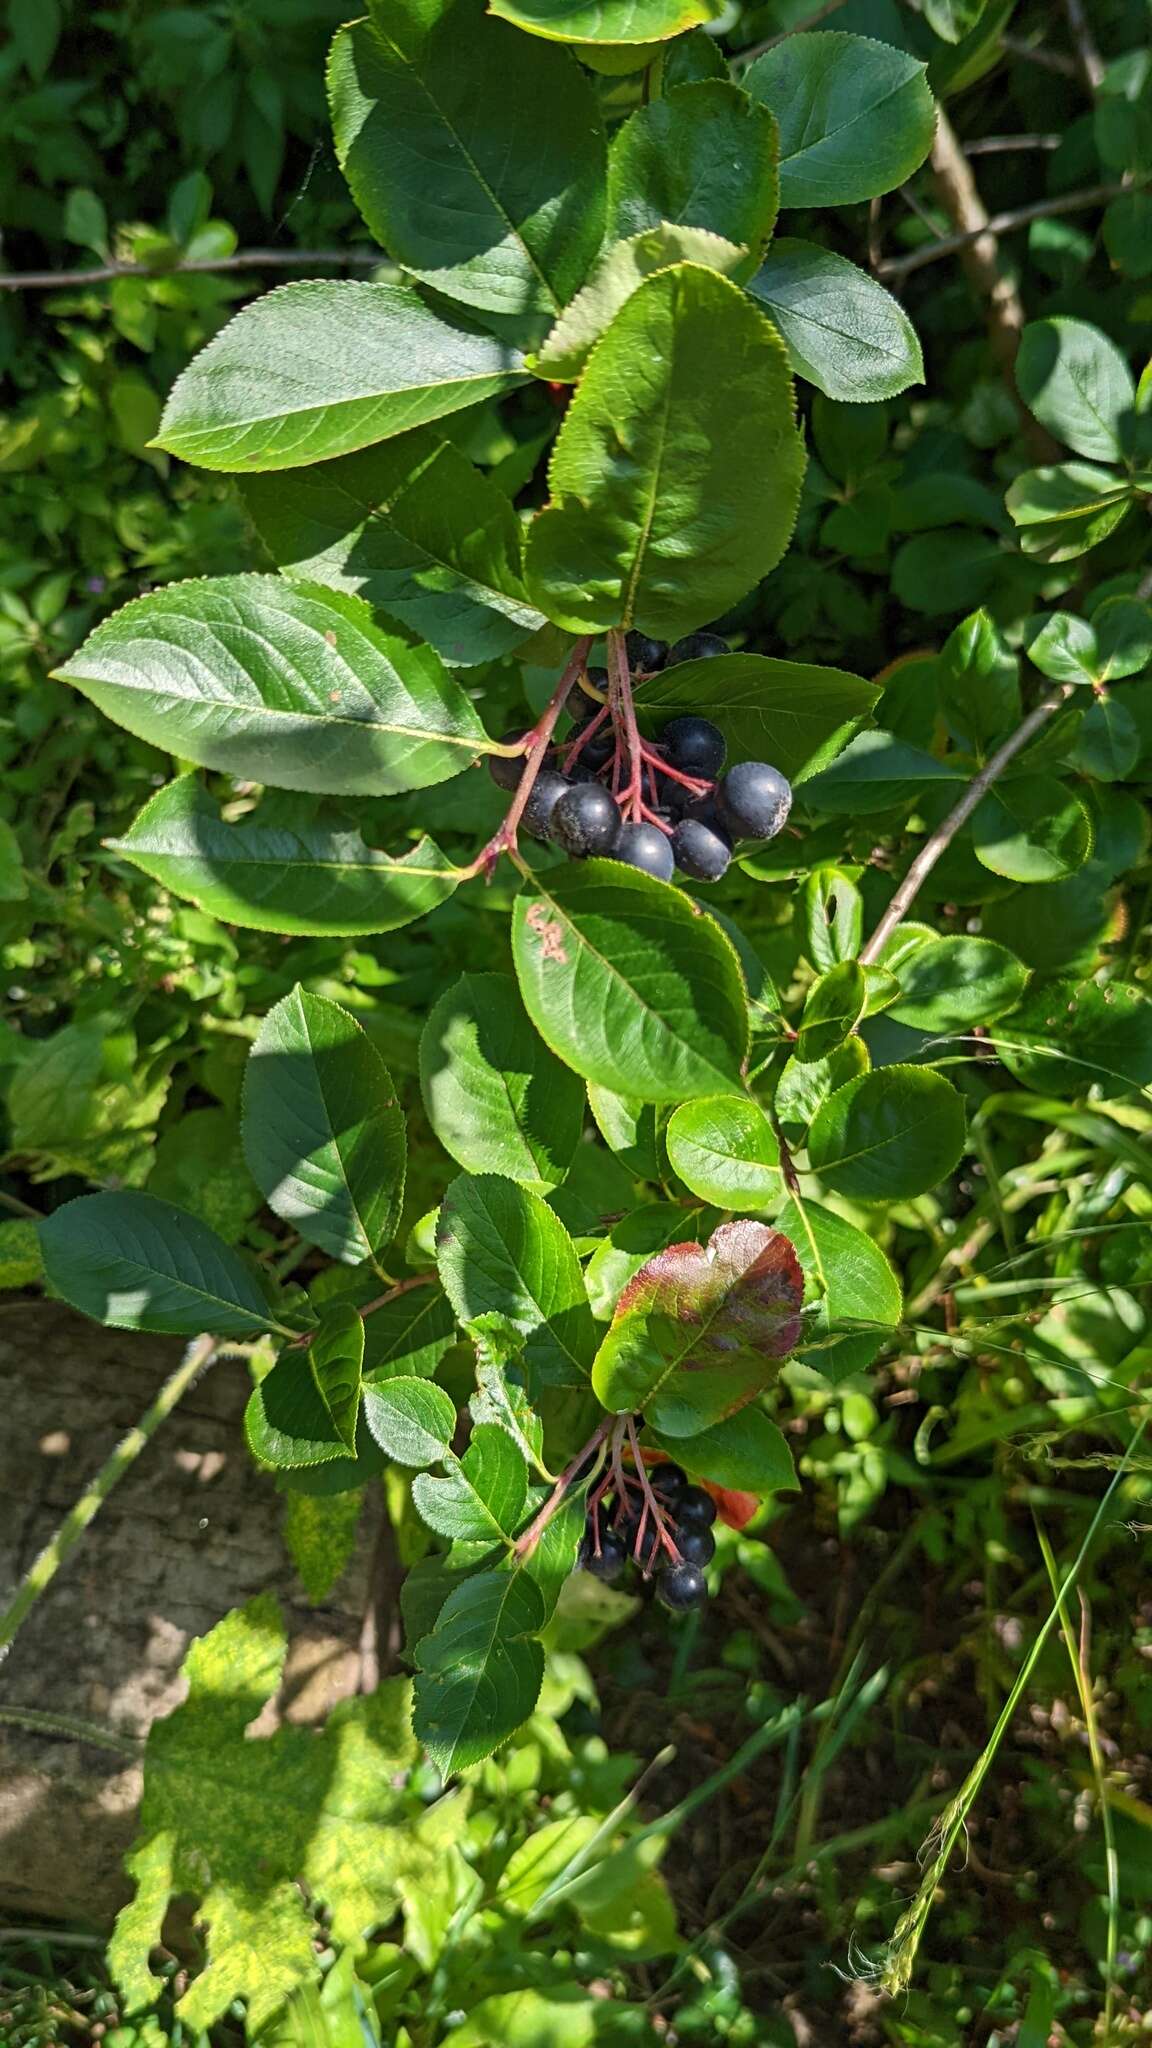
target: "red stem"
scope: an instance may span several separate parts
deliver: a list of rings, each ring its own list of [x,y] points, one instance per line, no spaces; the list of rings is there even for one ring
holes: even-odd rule
[[[502,853],[516,853],[518,827],[547,754],[555,727],[564,708],[569,691],[584,669],[593,639],[587,635],[576,642],[547,707],[531,735],[524,771],[509,810],[500,828],[469,867],[461,872],[467,877],[483,872],[489,877]]]
[[[544,1531],[559,1508],[569,1487],[580,1467],[589,1456],[596,1451],[612,1429],[617,1418],[607,1415],[600,1422],[590,1438],[574,1456],[556,1481],[552,1492],[527,1529],[516,1541],[513,1554],[520,1561],[531,1554]]]
[[[636,721],[624,633],[619,629],[611,629],[607,635],[607,653],[610,683],[609,702],[618,733],[622,731],[628,771],[627,782],[620,795],[621,810],[626,820],[639,821],[641,815],[642,797],[643,746]]]

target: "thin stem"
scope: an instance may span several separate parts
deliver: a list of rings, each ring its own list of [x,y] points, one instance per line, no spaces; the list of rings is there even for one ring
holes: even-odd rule
[[[643,801],[642,779],[643,757],[642,744],[635,715],[625,638],[623,630],[613,629],[607,634],[607,649],[610,684],[610,705],[618,731],[622,729],[628,772],[620,797],[621,808],[625,818],[632,816],[639,818]]]
[[[585,1444],[575,1454],[557,1480],[551,1493],[528,1528],[517,1540],[512,1554],[519,1562],[531,1554],[543,1533],[560,1507],[568,1489],[583,1463],[598,1450],[613,1427],[617,1418],[606,1414]]]
[[[563,710],[570,690],[583,671],[592,643],[592,636],[584,636],[576,642],[547,707],[532,733],[524,770],[511,806],[501,826],[464,874],[491,873],[502,853],[516,854],[517,846],[517,830],[549,748],[553,732]]]
[[[1106,67],[1095,42],[1082,0],[1063,0],[1080,72],[1090,94],[1096,95],[1104,78]]]
[[[358,1311],[362,1319],[366,1319],[380,1309],[415,1289],[432,1284],[435,1276],[429,1273],[421,1273],[394,1284],[384,1293],[360,1307]],[[311,1343],[315,1332],[310,1329],[294,1337],[289,1348],[305,1347]]]
[[[635,1466],[643,1504],[641,1520],[637,1538],[637,1555],[642,1551],[647,1515],[651,1515],[655,1531],[655,1540],[651,1547],[651,1555],[642,1566],[644,1576],[649,1577],[658,1544],[666,1550],[674,1563],[682,1562],[681,1553],[668,1528],[668,1519],[648,1478],[633,1418],[629,1416],[626,1423],[627,1434]]]
[[[874,964],[894,931],[899,926],[935,865],[1003,770],[1072,694],[1075,684],[1062,684],[1043,698],[975,776],[954,808],[926,840],[859,956],[862,965]]]
[[[305,269],[315,266],[378,268],[388,261],[382,252],[328,249],[305,250],[253,248],[217,258],[181,261],[159,267],[146,264],[113,264],[77,270],[0,274],[0,290],[60,290],[129,278],[161,279],[177,274],[203,274],[251,269]]]
[[[1042,46],[1029,44],[1022,39],[1010,36],[1002,36],[1000,45],[1008,54],[1046,69],[1064,77],[1076,77],[1078,67],[1072,58],[1062,53],[1051,51]]]
[[[6,1654],[28,1614],[72,1553],[109,1494],[123,1478],[159,1428],[216,1354],[218,1340],[205,1334],[188,1345],[181,1363],[165,1382],[137,1424],[119,1444],[26,1573],[4,1613],[0,1617],[0,1660]]]
[[[995,236],[1007,233],[1041,219],[1049,218],[1107,203],[1128,188],[1118,183],[1095,186],[987,217],[983,224],[943,238],[901,257],[886,259],[876,266],[878,276],[889,279],[903,278],[927,264],[957,253],[989,234]]]
[[[1017,135],[995,135],[969,140],[962,145],[964,155],[968,157],[989,154],[1037,151],[1052,151],[1059,147],[1062,137],[1057,133],[1034,133]]]

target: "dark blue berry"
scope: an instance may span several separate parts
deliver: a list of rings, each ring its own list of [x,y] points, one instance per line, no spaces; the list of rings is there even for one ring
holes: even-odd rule
[[[658,1490],[667,1498],[681,1494],[687,1485],[686,1475],[680,1466],[671,1463],[661,1463],[648,1469],[647,1476],[653,1488]]]
[[[550,836],[570,857],[577,858],[609,854],[613,851],[620,828],[619,810],[610,793],[599,784],[582,784],[570,788],[561,794],[551,813]]]
[[[552,815],[558,802],[572,786],[564,776],[555,771],[545,769],[538,775],[522,815],[523,826],[534,837],[543,840],[548,839]]]
[[[684,1491],[676,1505],[676,1515],[678,1523],[685,1528],[689,1526],[707,1528],[715,1521],[717,1513],[716,1505],[712,1497],[700,1488],[690,1486]]]
[[[710,780],[720,774],[726,758],[726,743],[723,733],[711,720],[695,715],[687,714],[672,719],[659,736],[673,765],[694,776]]]
[[[718,786],[717,799],[720,811],[730,832],[736,837],[764,840],[774,837],[786,823],[792,803],[792,787],[779,770],[764,762],[742,762],[733,767]]]
[[[684,662],[728,654],[731,650],[727,642],[715,633],[700,631],[686,636],[675,643],[667,654],[665,666],[670,667]]]
[[[674,864],[671,841],[656,825],[643,823],[623,823],[612,851],[613,858],[640,870],[663,882],[671,881],[674,871]]]
[[[675,1612],[686,1611],[701,1604],[706,1595],[706,1582],[702,1569],[691,1563],[685,1562],[677,1565],[670,1564],[657,1574],[656,1585],[657,1597],[665,1607]]]
[[[616,741],[614,732],[610,724],[606,724],[584,743],[577,759],[595,768],[605,766],[614,753]]]
[[[691,879],[703,882],[717,882],[723,878],[731,862],[731,845],[726,835],[698,818],[685,817],[676,825],[672,840],[672,849],[676,866]]]
[[[660,670],[665,664],[668,653],[668,644],[634,631],[627,633],[625,645],[630,668],[633,672],[650,673]]]
[[[603,1529],[600,1534],[599,1551],[597,1552],[594,1534],[587,1530],[581,1545],[579,1560],[581,1567],[590,1575],[603,1581],[610,1581],[619,1577],[627,1562],[628,1552],[619,1534],[611,1529]]]
[[[716,1545],[711,1529],[689,1524],[673,1532],[683,1561],[702,1567],[714,1557]]]
[[[527,756],[522,753],[514,757],[489,755],[487,761],[490,776],[498,788],[507,791],[513,791],[519,786]],[[501,744],[508,744],[522,740],[526,734],[523,726],[509,730],[501,735]]]
[[[574,720],[585,721],[598,711],[607,695],[608,681],[607,671],[599,668],[590,668],[585,671],[585,678],[578,678],[569,691],[565,705],[567,712]],[[591,687],[587,690],[584,686],[585,679]]]

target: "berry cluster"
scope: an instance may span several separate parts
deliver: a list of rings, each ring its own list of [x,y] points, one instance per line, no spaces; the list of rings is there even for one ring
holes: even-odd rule
[[[578,1561],[582,1569],[604,1582],[617,1580],[633,1559],[647,1579],[655,1574],[656,1595],[669,1610],[684,1611],[700,1604],[707,1594],[704,1568],[714,1554],[715,1542],[710,1528],[716,1517],[716,1504],[706,1492],[690,1484],[679,1466],[664,1464],[649,1469],[641,1483],[620,1472],[614,1482],[606,1482],[591,1495]]]
[[[655,744],[640,739],[630,705],[625,713],[604,669],[587,668],[570,689],[566,707],[574,723],[569,735],[549,748],[551,763],[538,771],[519,822],[535,837],[556,844],[572,859],[607,856],[669,882],[677,869],[695,882],[717,882],[726,874],[736,839],[770,839],[785,826],[793,794],[786,778],[768,763],[742,762],[723,774],[727,745],[718,727],[704,717],[688,714],[671,719]],[[626,643],[630,677],[639,682],[660,669],[729,652],[728,643],[712,632],[696,632],[671,646],[631,632]],[[492,756],[488,768],[499,788],[517,790],[526,767],[522,756]],[[506,744],[526,737],[515,730],[503,736]]]

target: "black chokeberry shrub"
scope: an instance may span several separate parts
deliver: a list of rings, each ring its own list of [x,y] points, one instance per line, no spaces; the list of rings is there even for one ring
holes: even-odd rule
[[[606,1582],[619,1578],[628,1560],[629,1552],[620,1534],[612,1528],[601,1529],[598,1553],[593,1533],[587,1529],[581,1545],[579,1560],[581,1566],[589,1575]]]
[[[717,882],[723,878],[731,862],[731,846],[726,834],[698,818],[686,816],[676,825],[671,842],[675,865],[689,878],[703,882]]]
[[[631,630],[626,636],[626,651],[630,669],[635,672],[648,673],[660,670],[665,664],[668,653],[668,644]]]
[[[778,769],[763,762],[742,762],[732,768],[718,786],[717,800],[722,817],[735,837],[766,840],[775,836],[786,823],[792,803],[792,786]]]
[[[669,667],[688,661],[729,654],[731,650],[727,642],[717,634],[706,631],[698,631],[684,637],[675,643],[668,652],[664,666]]]
[[[674,862],[671,842],[665,833],[652,823],[623,823],[612,851],[612,858],[634,867],[662,881],[670,881],[674,873]]]
[[[688,1483],[683,1469],[672,1463],[662,1463],[648,1468],[647,1475],[650,1484],[668,1500],[681,1495]]]
[[[552,816],[558,802],[572,786],[565,777],[556,771],[545,769],[539,774],[527,802],[522,818],[523,827],[534,837],[545,841],[549,836]]]
[[[690,713],[672,719],[659,736],[673,764],[689,774],[711,780],[721,773],[726,757],[726,741],[720,729],[708,719]]]
[[[676,1506],[677,1523],[684,1527],[709,1528],[716,1518],[717,1510],[715,1501],[702,1489],[690,1485],[682,1494]]]
[[[677,1546],[684,1561],[702,1567],[714,1557],[716,1545],[711,1529],[690,1524],[675,1531]]]
[[[486,758],[490,777],[499,789],[513,792],[519,785],[525,765],[526,754],[513,757],[490,755]],[[501,744],[509,744],[524,737],[525,727],[513,728],[501,735]]]
[[[677,1565],[670,1564],[658,1573],[656,1581],[657,1597],[665,1607],[675,1612],[686,1611],[702,1603],[706,1595],[706,1583],[703,1571],[695,1564],[685,1562]]]
[[[561,793],[550,814],[550,837],[573,858],[610,854],[614,849],[620,829],[619,811],[610,793],[599,784],[585,784],[572,787]]]

